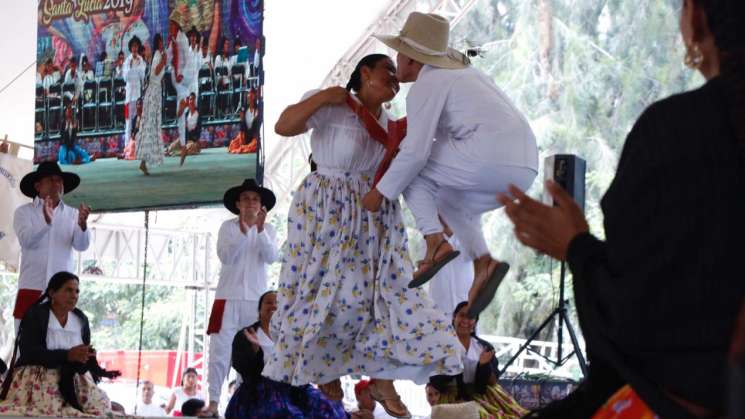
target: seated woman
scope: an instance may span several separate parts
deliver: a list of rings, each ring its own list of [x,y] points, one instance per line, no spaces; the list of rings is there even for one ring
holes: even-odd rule
[[[257,150],[257,141],[259,134],[259,119],[255,108],[251,107],[247,109],[245,106],[240,109],[240,132],[230,141],[227,152],[235,154],[255,153]]]
[[[82,164],[89,163],[91,159],[88,153],[81,147],[77,143],[78,126],[73,114],[72,104],[68,103],[65,107],[65,120],[63,125],[63,129],[61,133],[61,143],[58,154],[58,160],[59,164]]]
[[[17,362],[12,362],[0,398],[0,415],[21,416],[55,416],[59,417],[102,416],[112,416],[111,405],[107,395],[95,385],[102,377],[113,378],[119,376],[119,371],[106,371],[96,363],[96,352],[90,344],[90,330],[87,316],[76,307],[79,294],[79,278],[68,272],[58,272],[51,278],[47,288],[40,298],[26,313],[21,322],[14,352],[14,360],[19,349],[21,354]]]
[[[165,154],[167,156],[173,156],[178,149],[180,157],[180,166],[184,163],[186,156],[197,154],[201,151],[199,141],[201,134],[201,123],[199,113],[196,104],[196,94],[192,92],[188,98],[180,103],[177,118],[185,118],[186,133],[185,134],[185,143],[181,144],[180,139],[174,140],[168,147]]]
[[[192,368],[186,368],[183,372],[180,387],[175,388],[165,408],[166,413],[171,414],[174,416],[189,416],[182,412],[182,405],[189,400],[202,399],[202,397],[198,390],[198,374],[196,369]]]
[[[242,382],[231,398],[225,413],[226,418],[259,418],[263,419],[298,418],[321,419],[348,418],[341,403],[328,400],[317,390],[310,385],[296,387],[262,377],[265,360],[270,356],[274,344],[269,335],[269,326],[271,318],[277,308],[277,295],[275,291],[268,291],[259,298],[259,321],[239,331],[234,338],[232,346],[232,366],[241,376]]]
[[[497,384],[498,361],[495,356],[493,346],[475,334],[475,329],[478,319],[470,319],[467,315],[467,302],[463,301],[456,306],[453,313],[453,324],[458,338],[464,349],[463,373],[455,376],[434,376],[430,378],[430,387],[440,393],[437,404],[466,402],[472,400],[478,402],[487,414],[500,418],[519,418],[528,413]]]

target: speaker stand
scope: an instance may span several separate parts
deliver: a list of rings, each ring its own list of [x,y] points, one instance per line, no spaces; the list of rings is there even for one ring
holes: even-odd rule
[[[564,294],[566,269],[564,260],[561,262],[560,287],[560,297],[558,305],[541,324],[498,373],[500,377],[525,350],[530,350],[529,347],[542,331],[553,321],[555,317],[558,317],[557,350],[557,355],[555,360],[550,359],[542,354],[538,354],[557,367],[561,366],[574,355],[576,355],[583,376],[587,377],[587,365],[583,354],[579,346],[575,331],[569,319],[567,304]],[[565,357],[563,355],[563,329],[565,324],[574,349],[574,350]]]

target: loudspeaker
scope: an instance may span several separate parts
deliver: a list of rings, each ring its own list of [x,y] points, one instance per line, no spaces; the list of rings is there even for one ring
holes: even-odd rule
[[[546,180],[552,179],[562,187],[577,203],[584,213],[585,199],[585,183],[586,161],[577,156],[569,154],[558,154],[546,157],[544,163],[544,176]],[[544,190],[543,197],[543,202],[548,205],[556,205],[553,199],[546,189]]]

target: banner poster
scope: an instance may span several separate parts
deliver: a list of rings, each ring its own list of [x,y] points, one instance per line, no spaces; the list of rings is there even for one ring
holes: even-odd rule
[[[95,211],[114,211],[153,208],[195,206],[220,202],[225,189],[260,173],[258,154],[261,149],[263,116],[263,0],[38,0],[37,72],[35,95],[35,163],[57,161],[64,170],[77,173],[82,179],[80,187],[65,196],[65,201],[74,207],[83,201]]]

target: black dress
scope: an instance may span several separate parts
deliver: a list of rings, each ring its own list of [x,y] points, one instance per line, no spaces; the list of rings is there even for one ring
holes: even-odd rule
[[[329,401],[316,389],[310,385],[300,386],[292,386],[286,383],[277,382],[261,376],[264,366],[264,357],[263,350],[254,351],[252,345],[244,335],[244,330],[252,329],[256,331],[261,327],[258,322],[246,328],[242,329],[235,335],[232,345],[231,365],[241,376],[242,382],[230,400],[224,416],[228,418],[255,419],[346,419],[347,415],[341,402]]]
[[[626,141],[614,180],[601,202],[607,240],[602,241],[589,234],[579,235],[570,244],[567,257],[574,279],[574,289],[580,322],[586,340],[591,366],[605,370],[601,380],[615,388],[628,382],[660,417],[691,417],[688,413],[670,398],[671,394],[721,414],[725,406],[727,356],[736,316],[745,295],[745,275],[742,262],[745,236],[745,155],[731,128],[721,79],[713,79],[699,89],[670,97],[651,105],[638,120]]]

